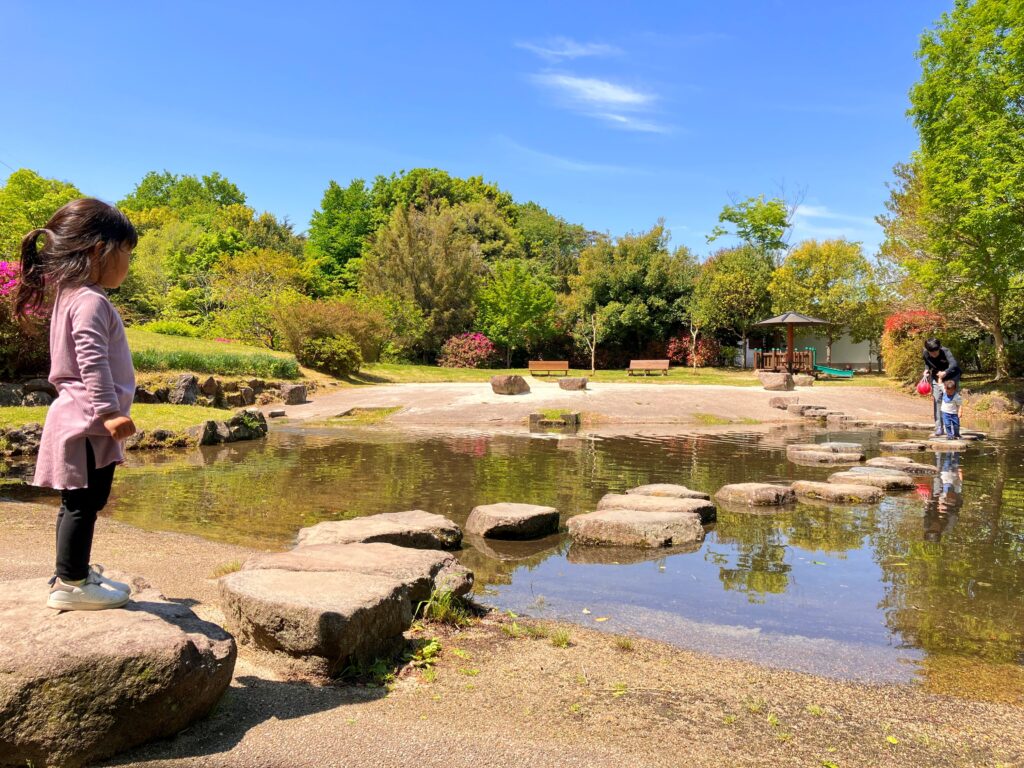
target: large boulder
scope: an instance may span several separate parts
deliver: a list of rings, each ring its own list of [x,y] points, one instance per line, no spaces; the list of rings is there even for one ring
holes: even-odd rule
[[[205,395],[212,398],[222,393],[221,385],[215,377],[209,376],[200,386],[200,391]]]
[[[230,684],[236,656],[235,640],[220,627],[200,619],[185,605],[168,601],[157,591],[148,587],[133,595],[133,600],[122,610],[57,613],[45,606],[46,578],[0,582],[0,766],[83,766],[152,740],[169,737],[209,714]]]
[[[598,503],[597,507],[598,511],[617,509],[677,514],[695,514],[705,523],[714,520],[716,509],[714,504],[710,500],[698,498],[683,498],[661,497],[638,494],[606,494]]]
[[[916,482],[910,475],[904,472],[893,470],[886,470],[875,467],[863,467],[835,473],[829,476],[828,482],[839,484],[860,484],[871,485],[886,490],[913,490],[916,486]]]
[[[715,495],[715,499],[731,505],[743,505],[755,507],[779,506],[795,502],[795,495],[792,489],[786,486],[755,482],[745,482],[736,484],[724,485]]]
[[[22,389],[25,394],[36,392],[44,392],[54,399],[58,396],[56,388],[48,379],[42,378],[34,378],[26,381],[22,384]]]
[[[710,500],[710,495],[706,493],[690,489],[683,485],[663,483],[657,483],[640,486],[627,490],[625,494],[634,494],[638,495],[662,497],[699,499]]]
[[[297,545],[366,543],[379,542],[421,549],[456,549],[461,545],[462,532],[458,525],[443,516],[419,510],[380,514],[344,520],[323,522],[300,530],[297,537]]]
[[[866,465],[870,467],[876,467],[886,469],[895,469],[913,475],[937,475],[939,471],[935,466],[916,462],[909,458],[897,456],[886,456],[884,457],[877,457],[867,460]]]
[[[176,380],[168,395],[167,402],[178,405],[195,405],[200,392],[198,378],[190,374],[182,374]]]
[[[393,650],[412,621],[413,609],[408,587],[397,579],[351,572],[312,572],[271,569],[250,569],[229,574],[220,580],[221,600],[225,614],[241,642],[269,651],[284,654],[300,660],[313,672],[333,676],[351,664],[368,662]]]
[[[815,376],[808,374],[795,374],[793,378],[796,386],[805,387],[813,386],[815,382]]]
[[[437,550],[416,549],[381,543],[364,544],[326,544],[296,547],[290,551],[252,556],[243,564],[243,570],[272,570],[314,572],[348,572],[394,579],[403,583],[407,588],[414,607],[429,597],[434,590],[451,592],[460,596],[467,594],[473,586],[473,573],[459,563],[453,554]]]
[[[844,484],[809,481],[797,481],[793,483],[792,488],[798,497],[803,497],[835,503],[864,503],[880,501],[884,496],[884,491],[880,488],[862,483]]]
[[[7,383],[0,383],[0,407],[17,406],[21,405],[24,393],[19,385]]]
[[[133,402],[143,404],[156,404],[160,402],[156,394],[142,387],[136,387]]]
[[[258,439],[266,435],[268,430],[268,426],[264,414],[257,409],[246,409],[238,412],[225,422],[229,435],[225,442],[231,442]]]
[[[42,391],[33,391],[24,395],[21,404],[28,407],[48,406],[53,402],[54,398],[49,393]]]
[[[529,504],[504,502],[473,507],[465,526],[465,532],[488,538],[511,539],[528,539],[537,538],[557,532],[559,524],[559,511],[552,507]]]
[[[516,395],[530,393],[530,387],[526,380],[520,375],[496,375],[491,377],[490,381],[493,393],[501,395]]]
[[[299,384],[282,384],[280,388],[281,397],[285,405],[299,405],[307,402],[307,390],[305,385]]]
[[[569,535],[575,544],[594,546],[659,548],[691,545],[703,541],[705,533],[698,514],[686,512],[655,511],[617,508],[600,510],[571,517],[568,522]]]
[[[793,376],[786,372],[759,371],[757,375],[764,389],[770,391],[792,391],[795,387]]]
[[[562,390],[573,391],[579,391],[586,390],[588,385],[588,377],[565,377],[559,380],[559,386]]]

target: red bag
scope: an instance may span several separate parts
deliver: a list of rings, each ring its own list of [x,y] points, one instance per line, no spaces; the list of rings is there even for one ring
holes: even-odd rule
[[[917,387],[917,392],[923,396],[927,396],[932,394],[932,387],[930,383],[927,378],[922,378]]]

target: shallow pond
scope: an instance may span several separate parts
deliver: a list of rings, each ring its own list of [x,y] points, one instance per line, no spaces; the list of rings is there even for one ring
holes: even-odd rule
[[[721,511],[699,551],[638,553],[639,562],[611,561],[599,551],[574,549],[562,536],[522,544],[468,542],[460,557],[475,570],[482,601],[521,614],[566,619],[618,632],[650,636],[688,647],[812,672],[875,680],[922,679],[945,691],[991,685],[997,690],[1024,682],[1024,432],[1010,429],[958,454],[921,454],[945,471],[942,477],[920,479],[916,491],[892,495],[880,504],[860,506],[799,505],[790,511],[768,515]],[[910,435],[873,430],[833,433],[794,426],[744,434],[593,436],[397,432],[374,428],[297,429],[276,425],[267,441],[133,458],[119,474],[109,511],[117,518],[147,528],[193,532],[206,537],[268,548],[286,548],[299,528],[319,521],[416,508],[445,514],[461,525],[474,505],[506,500],[555,505],[565,517],[591,510],[602,494],[652,482],[673,482],[710,492],[731,481],[823,479],[834,470],[790,464],[784,450],[786,443],[833,439],[861,442],[875,456],[879,440]]]

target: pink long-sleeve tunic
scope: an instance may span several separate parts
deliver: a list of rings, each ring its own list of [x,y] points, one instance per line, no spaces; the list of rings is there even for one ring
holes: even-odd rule
[[[86,440],[91,444],[97,468],[124,461],[123,444],[112,438],[103,425],[104,420],[120,415],[128,417],[135,390],[135,379],[131,356],[122,320],[103,289],[95,284],[59,290],[55,300],[50,329],[51,368],[49,380],[57,389],[59,397],[51,404],[46,417],[34,477],[33,485],[61,489],[87,488]]]

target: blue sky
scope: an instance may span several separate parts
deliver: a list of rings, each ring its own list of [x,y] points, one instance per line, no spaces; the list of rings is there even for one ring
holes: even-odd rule
[[[881,237],[872,217],[881,212],[891,167],[914,151],[917,138],[905,114],[908,90],[920,72],[914,54],[921,34],[952,2],[795,1],[484,3],[45,3],[0,1],[0,83],[0,179],[17,166],[73,181],[86,193],[117,200],[150,169],[199,174],[217,169],[239,185],[255,208],[287,216],[303,230],[327,183],[432,165],[459,175],[479,175],[572,221],[615,235],[648,228],[663,216],[677,242],[706,254],[705,236],[730,197],[804,193],[792,238],[844,236],[862,241],[871,253]]]

